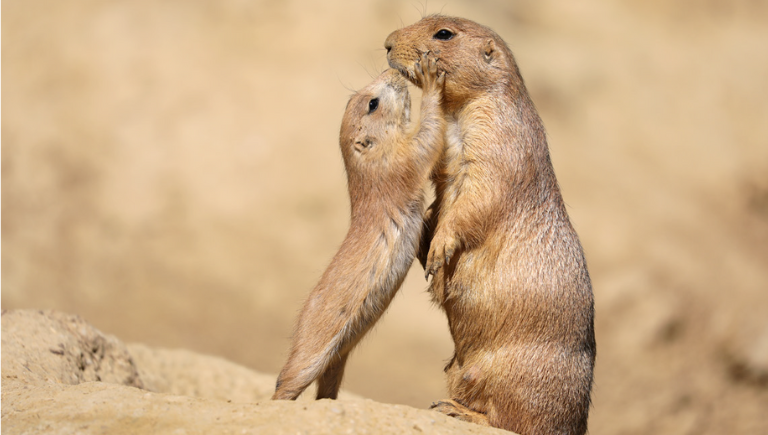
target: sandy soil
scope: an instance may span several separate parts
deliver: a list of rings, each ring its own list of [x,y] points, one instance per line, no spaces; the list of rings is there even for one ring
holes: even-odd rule
[[[276,372],[284,360],[295,313],[342,240],[348,221],[348,203],[337,134],[346,99],[387,65],[382,44],[389,31],[418,20],[424,11],[464,16],[492,27],[510,44],[547,128],[553,161],[571,215],[586,250],[596,296],[598,359],[590,434],[768,433],[768,203],[768,3],[761,1],[485,1],[420,5],[408,1],[311,3],[226,0],[216,2],[7,0],[2,5],[2,308],[53,308],[75,313],[121,339],[218,355],[260,371]],[[442,367],[453,351],[443,315],[428,303],[422,273],[414,269],[386,317],[350,361],[345,388],[382,402],[425,407],[445,394]]]
[[[3,310],[2,315],[2,434],[88,435],[181,434],[197,435],[238,434],[407,434],[465,434],[488,435],[511,434],[503,430],[467,423],[430,410],[417,409],[404,405],[384,404],[350,395],[342,391],[337,401],[327,400],[269,401],[274,389],[274,377],[252,371],[220,358],[202,355],[189,351],[151,348],[141,344],[127,344],[94,328],[80,317],[56,311],[24,310]]]

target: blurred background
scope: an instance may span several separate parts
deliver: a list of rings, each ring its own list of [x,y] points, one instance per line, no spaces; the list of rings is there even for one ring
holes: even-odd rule
[[[598,355],[591,434],[768,433],[768,2],[759,0],[539,1],[338,1],[24,0],[2,1],[2,308],[52,308],[79,314],[104,331],[127,341],[218,355],[264,373],[277,373],[286,357],[291,329],[300,305],[325,268],[347,230],[349,207],[337,132],[348,96],[387,67],[383,42],[389,32],[436,12],[467,17],[495,29],[510,45],[547,128],[553,162],[575,227],[585,248],[596,295]],[[453,351],[444,315],[430,303],[421,269],[414,268],[387,315],[350,359],[344,388],[374,400],[424,407],[446,395],[442,369]]]

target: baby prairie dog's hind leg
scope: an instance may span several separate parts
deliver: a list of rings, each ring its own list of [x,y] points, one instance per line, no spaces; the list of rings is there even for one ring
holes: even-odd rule
[[[460,420],[486,426],[491,426],[487,415],[472,410],[452,399],[447,399],[436,402],[431,405],[430,409],[437,411]]]
[[[299,367],[300,361],[292,359],[283,369],[279,375],[276,384],[276,390],[271,400],[296,400],[301,394],[316,378],[315,372],[317,371],[316,363],[309,367]]]
[[[316,399],[336,399],[340,388],[348,355],[348,353],[332,361],[327,368],[319,378]]]
[[[326,371],[330,370],[339,357],[341,348],[340,341],[343,337],[344,325],[349,322],[353,316],[351,313],[345,316],[332,316],[329,320],[327,313],[340,311],[339,304],[348,299],[354,299],[353,295],[344,295],[343,301],[323,299],[325,293],[322,287],[314,290],[306,302],[299,317],[298,325],[294,334],[292,346],[288,360],[279,374],[273,400],[294,400],[313,382],[323,376]],[[354,340],[354,329],[347,329],[347,336],[352,335]]]

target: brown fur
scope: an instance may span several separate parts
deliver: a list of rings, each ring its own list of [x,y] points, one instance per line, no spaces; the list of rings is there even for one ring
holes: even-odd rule
[[[338,252],[303,306],[294,334],[289,359],[279,375],[274,399],[296,399],[313,381],[318,380],[317,398],[336,398],[349,352],[381,316],[399,288],[414,259],[422,231],[425,205],[424,189],[429,183],[429,176],[439,157],[445,125],[440,103],[445,76],[437,74],[436,59],[422,56],[414,69],[421,83],[425,81],[419,130],[410,135],[406,129],[409,120],[410,100],[406,80],[395,70],[385,71],[372,83],[350,98],[343,118],[340,135],[340,145],[346,168],[351,206],[351,221],[349,231]],[[369,110],[372,99],[378,99],[378,108]]]
[[[433,176],[437,190],[420,256],[428,275],[433,275],[430,291],[447,314],[456,354],[446,368],[450,398],[432,406],[439,411],[470,421],[485,423],[526,435],[547,434],[582,434],[586,433],[595,355],[592,289],[581,245],[567,215],[551,162],[543,125],[529,97],[511,51],[497,33],[470,20],[440,16],[429,16],[416,23],[390,34],[385,43],[390,65],[419,85],[413,66],[423,53],[433,53],[446,77],[443,105],[448,123],[444,155]],[[440,30],[448,30],[454,35],[449,39],[437,38]]]

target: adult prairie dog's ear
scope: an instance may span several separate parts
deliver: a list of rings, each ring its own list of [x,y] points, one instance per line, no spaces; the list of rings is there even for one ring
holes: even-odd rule
[[[493,54],[496,50],[495,43],[493,39],[488,39],[484,47],[483,52],[483,56],[486,62],[489,63],[493,60]]]

